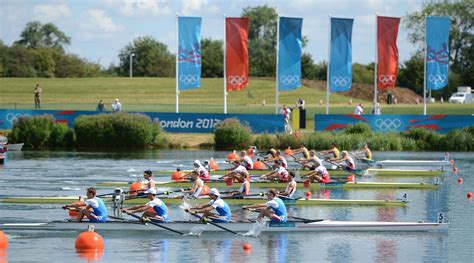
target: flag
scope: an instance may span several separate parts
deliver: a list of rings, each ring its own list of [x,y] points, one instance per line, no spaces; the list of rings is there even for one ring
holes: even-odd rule
[[[288,90],[295,89],[301,86],[301,65],[302,43],[302,34],[301,34],[303,18],[296,18],[280,17],[279,24],[278,69],[278,90]]]
[[[351,42],[352,34],[353,19],[331,18],[331,37],[330,52],[329,75],[330,83],[329,81],[330,92],[337,92],[350,90],[352,83],[352,46]]]
[[[226,18],[226,66],[226,73],[227,91],[234,90],[242,90],[248,83],[248,71],[249,67],[248,52],[248,38],[249,18]]]
[[[449,44],[450,22],[450,17],[427,17],[426,20],[426,73],[426,84],[428,89],[433,90],[438,90],[444,88],[448,83],[449,55]]]
[[[201,22],[201,17],[178,17],[178,89],[181,90],[195,89],[200,87],[201,75]]]
[[[377,16],[377,48],[378,52],[377,55],[378,59],[377,64],[377,89],[382,90],[395,87],[398,70],[398,62],[399,54],[398,56],[397,38],[400,18],[388,17],[383,17]]]

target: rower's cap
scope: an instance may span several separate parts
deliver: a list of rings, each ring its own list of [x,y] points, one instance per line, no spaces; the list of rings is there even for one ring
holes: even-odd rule
[[[151,188],[147,190],[146,189],[145,194],[151,194],[156,195],[157,192],[155,188]]]
[[[219,191],[215,188],[211,188],[209,191],[209,194],[211,194],[219,197],[220,195]]]
[[[345,150],[341,152],[343,156],[349,155],[347,154],[349,153]]]

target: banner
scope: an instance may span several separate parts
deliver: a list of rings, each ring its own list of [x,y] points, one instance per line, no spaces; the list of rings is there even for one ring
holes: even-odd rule
[[[330,92],[341,92],[350,90],[352,83],[352,45],[351,41],[352,37],[352,33],[353,19],[331,18],[331,37],[330,52],[329,75],[330,83],[329,81]]]
[[[226,18],[226,66],[226,71],[227,91],[234,90],[242,90],[248,83],[248,71],[249,67],[248,52],[248,38],[249,18]]]
[[[398,74],[398,61],[399,57],[398,53],[397,40],[400,18],[388,17],[383,17],[377,16],[377,55],[378,59],[377,64],[377,89],[382,90],[395,87],[397,74]]]
[[[326,115],[317,114],[314,116],[315,130],[320,131],[333,131],[346,128],[349,125],[353,125],[359,122],[370,124],[372,130],[378,132],[397,132],[406,131],[415,128],[421,128],[445,134],[454,129],[462,129],[474,125],[474,116],[468,115],[446,115],[442,114],[434,115],[393,115],[389,114],[379,115],[358,115],[350,114],[344,115],[340,114]]]
[[[201,75],[201,17],[178,17],[178,89],[181,90],[195,89],[200,87]]]
[[[278,62],[278,90],[288,90],[295,89],[301,86],[301,66],[302,44],[302,34],[301,34],[303,18],[297,18],[279,17]]]
[[[448,85],[449,54],[449,44],[450,22],[450,17],[428,17],[426,19],[426,46],[427,50],[426,54],[426,81],[427,89],[434,90],[438,90],[443,88]]]

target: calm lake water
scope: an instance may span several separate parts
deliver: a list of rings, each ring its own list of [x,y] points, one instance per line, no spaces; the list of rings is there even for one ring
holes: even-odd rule
[[[435,221],[438,212],[444,212],[451,225],[449,232],[433,233],[297,233],[263,234],[257,237],[245,237],[222,233],[203,232],[200,237],[180,237],[171,233],[147,234],[126,231],[119,233],[104,232],[105,252],[97,257],[103,262],[256,262],[466,262],[472,262],[474,255],[473,204],[466,197],[466,193],[474,190],[474,153],[451,153],[460,173],[447,172],[442,178],[442,186],[437,190],[345,190],[339,189],[315,190],[312,197],[322,197],[360,199],[395,199],[406,193],[412,201],[407,207],[395,208],[337,206],[290,207],[290,213],[305,218],[325,218],[335,220],[404,221]],[[142,177],[143,170],[173,169],[180,164],[186,164],[183,168],[191,167],[193,159],[222,158],[228,153],[209,151],[181,151],[89,152],[52,152],[24,151],[20,152],[9,152],[6,165],[0,168],[0,196],[83,195],[86,188],[100,181],[132,181]],[[17,262],[83,262],[88,260],[75,252],[74,243],[78,232],[29,231],[9,231],[9,248],[7,256],[0,256],[0,261]],[[29,220],[42,221],[64,219],[67,215],[60,205],[43,204],[30,205],[0,204],[0,221]],[[380,153],[376,152],[375,157],[379,159],[424,159],[431,160],[443,158],[444,153],[412,153],[402,152]],[[419,177],[399,178],[374,177],[363,180],[418,182],[432,182],[432,178]],[[177,206],[171,206],[172,219],[192,219]],[[244,214],[235,206],[231,206],[236,217],[255,217],[255,214]],[[242,246],[245,242],[252,245],[251,252],[244,252]],[[99,193],[108,193],[112,188],[99,188]],[[456,180],[460,177],[464,178],[464,183],[460,185]],[[304,196],[304,191],[300,189],[299,194]]]

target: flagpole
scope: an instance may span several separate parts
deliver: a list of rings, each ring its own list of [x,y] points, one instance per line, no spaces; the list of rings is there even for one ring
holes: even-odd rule
[[[376,11],[375,16],[375,49],[374,72],[374,98],[373,103],[374,101],[374,107],[376,107],[378,99],[377,98],[377,88],[378,84],[377,77],[378,57],[378,14]]]
[[[224,37],[223,46],[224,44],[223,51],[223,71],[224,89],[224,114],[227,114],[227,86],[226,67],[226,14],[223,15],[224,19]]]
[[[331,29],[332,31],[331,24],[331,14],[329,14],[328,17],[329,17],[328,36],[328,45],[327,64],[327,85],[326,104],[326,113],[328,116],[329,112],[329,99],[330,81],[329,77],[330,59],[330,55],[331,49],[330,45],[331,41]]]
[[[280,18],[280,14],[277,14],[277,38],[276,57],[276,89],[275,93],[276,97],[275,108],[275,114],[278,114],[278,107],[279,89],[279,74],[278,70],[279,62],[279,30]]]
[[[426,21],[426,14],[424,14],[425,26],[424,46],[424,72],[423,91],[423,105],[424,103],[423,110],[423,114],[425,115],[427,114],[426,101],[426,64],[427,58],[426,60],[427,54],[427,49],[426,38],[427,34]]]
[[[179,79],[178,81],[179,75],[178,69],[179,49],[179,16],[177,12],[176,15],[176,50],[175,65],[176,69],[175,70],[176,74],[175,78],[176,82],[176,113],[179,113]]]

